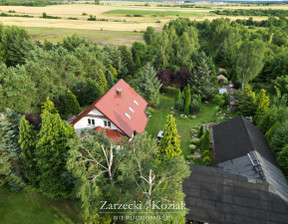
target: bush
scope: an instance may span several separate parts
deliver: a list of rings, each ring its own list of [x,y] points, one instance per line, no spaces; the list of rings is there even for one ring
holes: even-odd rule
[[[83,16],[89,15],[86,13],[82,13],[82,17]]]
[[[207,156],[203,158],[201,162],[201,165],[207,166],[211,166],[212,165],[212,161],[211,161],[210,157]]]
[[[204,134],[204,130],[203,126],[201,126],[198,131],[197,137],[200,138],[202,138],[200,137]]]
[[[176,101],[174,107],[175,109],[179,111],[183,111],[184,107],[184,100],[182,99],[180,99]]]
[[[200,105],[197,99],[192,99],[190,103],[189,108],[190,113],[195,114],[197,114],[200,110]]]
[[[220,107],[222,107],[223,106],[225,102],[224,98],[222,94],[219,94],[214,97],[214,102]]]
[[[224,102],[225,107],[226,106],[230,104],[230,94],[229,93],[225,93],[223,94]]]
[[[78,18],[74,17],[69,17],[66,19],[71,20],[78,20]]]
[[[86,20],[91,21],[96,21],[96,16],[90,15],[88,19]]]

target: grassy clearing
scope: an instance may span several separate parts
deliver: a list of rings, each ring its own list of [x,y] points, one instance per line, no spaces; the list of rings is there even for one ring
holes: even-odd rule
[[[0,223],[7,224],[34,224],[38,223],[45,224],[65,224],[84,223],[79,214],[80,210],[72,201],[64,200],[66,201],[55,201],[48,199],[41,195],[37,193],[33,192],[28,193],[20,192],[6,192],[0,188]]]
[[[194,127],[203,123],[214,122],[215,118],[213,111],[213,109],[216,105],[212,103],[208,104],[202,104],[200,111],[196,118],[192,119],[183,119],[178,116],[180,115],[174,115],[176,122],[178,133],[181,138],[181,147],[184,156],[190,155],[191,151],[189,148],[190,142],[192,138],[191,131]],[[174,99],[176,92],[176,88],[167,88],[161,98],[160,105],[156,108],[152,108],[150,109],[152,116],[148,122],[146,129],[147,132],[154,136],[156,136],[158,132],[164,128],[166,121],[166,116],[170,113],[171,109],[174,105]]]
[[[47,40],[53,43],[56,43],[62,40],[64,37],[71,36],[76,33],[81,37],[89,39],[91,41],[96,41],[102,44],[121,45],[126,45],[130,46],[134,41],[138,41],[143,42],[143,33],[139,32],[134,32],[124,31],[120,32],[112,31],[87,30],[69,29],[54,28],[32,27],[26,27],[27,32],[29,33],[34,40],[42,41],[46,39]]]
[[[136,15],[145,16],[153,16],[157,17],[168,16],[199,16],[208,14],[207,12],[195,11],[181,11],[183,10],[175,11],[165,11],[141,10],[131,10],[115,9],[117,10],[113,10],[102,13],[106,15],[123,16],[130,15],[132,16],[136,14]]]

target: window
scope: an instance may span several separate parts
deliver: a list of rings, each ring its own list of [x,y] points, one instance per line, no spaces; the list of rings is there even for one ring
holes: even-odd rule
[[[104,121],[104,125],[106,128],[107,124],[107,121]]]
[[[139,106],[139,103],[135,100],[133,100],[134,103],[138,106]]]
[[[131,116],[125,112],[124,114],[130,121],[131,117]]]
[[[88,124],[91,125],[91,119],[88,119]]]
[[[108,121],[108,126],[111,127],[111,123],[112,122]]]
[[[134,113],[134,110],[130,107],[128,107],[129,110],[133,113]]]
[[[95,126],[95,121],[96,120],[92,119],[92,125]]]

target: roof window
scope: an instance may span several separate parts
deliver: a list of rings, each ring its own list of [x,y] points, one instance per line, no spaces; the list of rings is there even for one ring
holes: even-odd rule
[[[134,113],[134,110],[130,107],[128,107],[129,110],[133,113]]]
[[[125,112],[124,114],[130,121],[131,117],[131,116]]]
[[[139,103],[135,100],[133,100],[134,103],[138,106],[139,106]]]

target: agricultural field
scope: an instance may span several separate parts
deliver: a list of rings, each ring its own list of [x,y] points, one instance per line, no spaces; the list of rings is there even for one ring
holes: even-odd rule
[[[10,16],[1,16],[0,21],[5,25],[14,25],[24,27],[35,40],[43,41],[45,39],[55,43],[64,37],[69,36],[75,33],[92,41],[98,41],[103,44],[110,44],[119,45],[123,44],[128,45],[135,41],[141,41],[142,31],[145,31],[148,26],[152,26],[158,31],[162,30],[164,24],[171,20],[180,17],[186,17],[191,19],[200,20],[208,19],[211,20],[221,17],[228,17],[234,20],[248,18],[243,16],[227,16],[215,15],[210,11],[225,9],[237,9],[241,8],[246,9],[258,8],[269,9],[288,9],[287,5],[279,6],[253,6],[232,4],[220,6],[200,6],[203,8],[181,8],[178,6],[168,4],[163,6],[158,3],[151,3],[147,4],[135,2],[101,2],[101,5],[87,4],[79,4],[57,5],[42,7],[8,6],[0,6],[0,13],[8,14]],[[48,16],[61,17],[60,19],[54,19],[40,18],[45,12]],[[254,17],[253,20],[260,20],[267,19],[267,17]],[[90,15],[96,19],[96,21],[88,21]],[[34,17],[17,17],[25,15]]]

